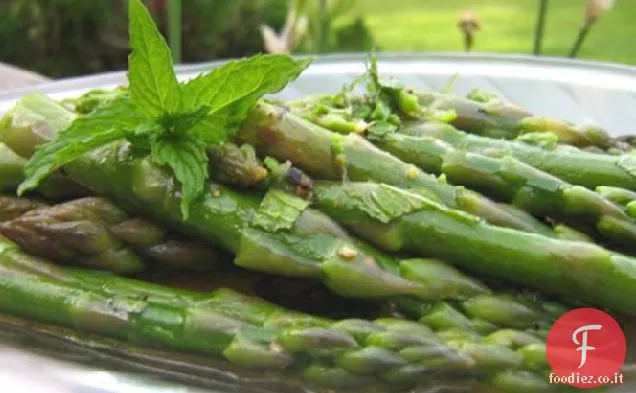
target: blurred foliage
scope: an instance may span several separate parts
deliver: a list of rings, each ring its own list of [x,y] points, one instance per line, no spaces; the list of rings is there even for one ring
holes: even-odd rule
[[[368,52],[374,50],[379,50],[372,33],[362,17],[359,16],[349,23],[341,26],[334,30],[336,46],[338,51],[347,51],[352,52],[363,51]]]
[[[114,34],[124,22],[118,14],[123,8],[118,0],[1,0],[0,5],[0,61],[35,70],[50,76],[73,75],[111,69],[120,69],[126,63],[126,38]]]
[[[358,0],[358,6],[364,14],[365,21],[374,33],[378,46],[390,51],[427,52],[438,52],[461,51],[464,47],[464,36],[457,31],[457,19],[462,10],[471,9],[479,17],[482,27],[475,41],[474,52],[526,54],[533,52],[533,40],[539,0],[392,0]],[[636,0],[619,0],[611,2],[600,0],[603,5],[613,4],[613,9],[605,11],[595,24],[578,56],[582,59],[631,64],[636,66],[636,46],[632,43],[636,32],[634,20],[636,13]],[[589,4],[598,0],[548,0],[541,54],[548,56],[565,56],[570,50],[585,19],[589,19]]]
[[[374,49],[375,43],[371,32],[360,13],[359,0],[325,0],[322,5],[320,0],[296,0],[292,1],[298,13],[307,16],[309,33],[297,51],[310,53],[340,51],[369,51]],[[325,6],[326,10],[320,10],[321,5]],[[324,18],[320,19],[322,14]]]
[[[369,51],[375,48],[375,41],[371,32],[360,13],[359,0],[289,0],[286,18],[281,29],[266,24],[261,25],[264,46],[269,53],[318,53],[350,51]]]
[[[278,27],[282,26],[286,19],[287,0],[188,0],[183,2],[183,61],[187,63],[205,61],[216,58],[240,57],[263,51],[263,41],[260,31],[260,25],[264,23]]]
[[[1,0],[0,5],[0,61],[37,71],[46,75],[56,77],[125,69],[128,55],[127,37],[126,0]],[[245,56],[264,50],[259,25],[264,22],[276,26],[282,25],[285,19],[287,0],[188,0],[183,3],[183,62],[205,61],[216,58]],[[165,0],[145,0],[164,32],[166,27]]]
[[[0,0],[0,61],[36,71],[52,77],[59,77],[125,69],[128,55],[127,36],[126,0]],[[248,56],[265,50],[260,27],[265,24],[279,30],[287,18],[288,0],[188,0],[182,2],[183,23],[182,28],[182,62],[187,63],[208,61],[213,59]],[[337,27],[330,36],[333,40],[331,48],[335,50],[365,50],[372,45],[369,32],[362,19],[348,18],[343,23],[335,18]],[[167,32],[167,0],[145,0],[162,30]],[[310,42],[302,50],[314,52]],[[335,0],[344,4],[354,0]]]

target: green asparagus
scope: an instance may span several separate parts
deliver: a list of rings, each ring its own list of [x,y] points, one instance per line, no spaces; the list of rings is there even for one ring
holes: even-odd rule
[[[518,141],[498,140],[465,133],[445,124],[438,125],[419,122],[415,122],[408,124],[404,124],[400,131],[405,134],[415,136],[429,136],[443,141],[462,151],[477,153],[493,157],[500,157],[510,156],[574,185],[578,185],[594,189],[600,186],[609,186],[636,190],[636,176],[634,172],[634,157],[629,153],[617,156],[609,155],[603,155],[585,152],[572,147],[560,146],[549,148],[543,148]]]
[[[341,136],[288,112],[284,108],[260,102],[253,110],[239,133],[239,138],[243,141],[251,144],[263,155],[269,155],[281,160],[289,160],[315,178],[338,180],[344,178],[356,181],[376,181],[406,188],[451,207],[464,210],[470,213],[484,218],[494,224],[526,231],[542,233],[548,235],[552,233],[550,229],[525,212],[519,211],[512,212],[506,208],[487,199],[479,194],[463,188],[451,186],[423,172],[414,165],[406,163],[374,146],[363,138],[353,134]]]
[[[351,388],[384,385],[393,389],[404,388],[431,377],[444,379],[448,372],[454,378],[486,378],[503,392],[517,391],[518,381],[501,382],[509,372],[524,376],[524,384],[531,384],[535,392],[554,391],[543,377],[548,371],[543,344],[531,337],[503,330],[483,339],[460,338],[458,334],[437,335],[422,325],[396,319],[333,321],[288,311],[277,306],[223,289],[208,294],[195,294],[142,283],[137,293],[136,282],[129,280],[118,286],[128,288],[126,292],[114,294],[98,290],[73,278],[64,278],[65,272],[60,269],[53,275],[39,274],[52,268],[42,261],[22,253],[16,246],[0,238],[1,249],[0,308],[3,312],[53,324],[101,334],[134,343],[197,353],[221,358],[239,367],[266,371],[291,372],[316,385],[333,388]],[[148,291],[153,294],[149,297],[137,296]]]
[[[339,117],[338,127],[320,122],[338,133],[343,131],[342,123],[358,124],[363,123],[368,124],[367,134],[370,140],[383,150],[408,163],[414,164],[426,172],[444,176],[448,181],[482,192],[494,199],[510,203],[540,218],[563,221],[620,249],[632,252],[633,243],[636,238],[636,222],[620,207],[595,192],[581,186],[573,185],[509,156],[493,157],[466,151],[442,140],[429,136],[415,136],[406,134],[442,132],[447,129],[453,131],[453,127],[442,122],[426,121],[415,122],[406,120],[403,133],[397,133],[398,126],[391,132],[379,132],[371,127],[383,118],[377,114],[377,108],[383,105],[405,117],[412,115],[419,118],[426,111],[410,100],[410,93],[400,87],[385,86],[374,80],[371,70],[370,96],[363,102],[357,102],[355,98],[337,96],[322,96],[290,104],[292,110],[312,120]],[[370,112],[367,108],[376,108],[376,112]],[[562,231],[556,235],[566,236]],[[380,96],[373,89],[380,91]]]
[[[185,220],[179,212],[180,196],[170,173],[152,163],[149,157],[137,157],[129,143],[121,142],[99,149],[64,167],[64,171],[70,178],[100,194],[111,198],[120,205],[184,233],[211,242],[236,255],[235,264],[244,268],[286,276],[309,278],[321,281],[335,292],[346,297],[368,298],[382,300],[408,295],[429,303],[447,299],[458,300],[469,299],[475,295],[487,295],[491,292],[482,284],[463,276],[454,269],[440,268],[438,263],[415,259],[401,260],[381,253],[370,246],[347,236],[341,228],[322,214],[287,196],[274,193],[263,199],[258,195],[237,192],[221,185],[211,182],[204,196],[193,203],[191,215]],[[501,312],[494,321],[484,320],[496,325],[530,329],[536,326],[541,329],[553,322],[556,317],[538,305],[507,299],[502,304],[516,304],[508,310],[521,310],[526,315],[533,315],[533,320],[520,317],[513,312]],[[481,320],[479,313],[490,318],[487,308],[474,307],[471,318]],[[32,140],[34,138],[16,138],[6,142],[12,144]]]
[[[125,212],[103,198],[91,197],[83,198],[51,206],[33,203],[29,199],[3,196],[0,199],[0,217],[6,218],[0,225],[0,233],[17,243],[31,254],[51,259],[60,262],[109,270],[122,274],[137,273],[146,267],[142,257],[167,266],[185,270],[212,270],[218,262],[223,259],[223,255],[213,248],[203,243],[185,239],[143,219],[129,217]]]
[[[24,167],[26,160],[15,153],[4,144],[0,142],[0,192],[10,192],[15,190],[24,179]],[[88,195],[89,191],[57,174],[46,179],[40,186],[38,190],[41,195],[48,198],[57,199],[64,199]]]
[[[495,97],[483,95],[475,91],[467,99],[455,95],[433,92],[416,92],[420,105],[426,109],[453,111],[456,115],[451,124],[461,130],[486,137],[500,139],[514,139],[525,133],[544,132],[550,132],[557,136],[559,143],[568,144],[580,147],[594,146],[604,150],[614,147],[626,147],[610,137],[607,132],[596,126],[588,125],[576,125],[563,121],[546,117],[536,116],[514,104],[505,102]]]
[[[343,121],[341,114],[352,114],[345,108],[324,108],[326,111],[315,110],[316,104],[324,104],[329,101],[337,106],[354,101],[365,103],[366,99],[379,94],[406,110],[407,118],[425,118],[442,120],[466,132],[494,139],[513,139],[522,138],[535,139],[536,134],[549,134],[554,138],[555,143],[571,145],[599,152],[616,154],[633,149],[629,144],[617,138],[611,138],[607,132],[599,127],[589,124],[576,125],[562,120],[541,116],[537,116],[516,105],[502,100],[497,97],[475,89],[468,94],[466,98],[444,92],[413,91],[392,80],[381,80],[378,70],[376,58],[371,57],[371,68],[353,83],[368,82],[369,96],[354,96],[350,86],[346,86],[338,96],[328,98],[317,96],[309,96],[290,103],[294,107],[315,107],[310,111],[305,111],[305,115],[317,124],[344,133],[363,133],[375,122],[357,118],[352,121]],[[374,115],[379,114],[376,106]],[[381,108],[381,112],[390,108]]]
[[[430,137],[422,136],[418,137],[398,133],[394,133],[375,141],[378,147],[409,163],[413,163],[429,173],[444,174],[449,181],[482,192],[496,200],[510,203],[540,218],[548,217],[568,224],[598,237],[602,240],[609,241],[629,250],[636,241],[636,222],[625,213],[623,209],[599,194],[582,186],[573,185],[509,156],[498,158],[463,151],[446,142]],[[610,225],[609,222],[619,222],[618,226]]]
[[[0,232],[17,243],[30,254],[76,264],[95,265],[90,260],[100,258],[99,268],[121,273],[120,259],[111,260],[100,254],[87,259],[86,252],[97,250],[98,239],[103,244],[102,249],[111,250],[115,238],[133,247],[142,255],[147,255],[164,261],[176,269],[212,269],[219,258],[217,251],[190,241],[172,241],[156,244],[165,235],[165,231],[140,219],[119,221],[125,214],[108,202],[100,198],[84,198],[50,207],[43,207],[0,224]],[[484,285],[473,279],[469,278],[443,263],[432,259],[415,259],[383,263],[399,264],[399,274],[403,277],[426,286],[426,292],[421,294],[421,300],[398,298],[388,301],[400,310],[437,328],[448,328],[451,322],[455,326],[482,332],[490,332],[501,326],[511,326],[529,330],[534,334],[540,334],[559,314],[551,314],[518,296],[491,293]],[[422,300],[435,301],[440,299],[453,300],[455,304],[425,304]],[[5,197],[6,203],[17,204],[23,199]],[[500,316],[494,318],[490,312],[492,308],[501,309]],[[82,249],[80,255],[72,255],[79,248],[91,245],[89,250]],[[87,227],[96,227],[100,230],[86,231]],[[376,251],[373,255],[377,258],[385,258]],[[106,221],[100,221],[99,215],[108,217]],[[67,226],[72,226],[74,230],[69,234]],[[449,312],[454,317],[447,321]],[[109,251],[106,255],[116,254]]]
[[[5,145],[0,143],[0,166],[2,170],[0,178],[0,191],[3,192],[15,190],[24,179],[23,171],[26,160],[15,153]]]
[[[371,183],[352,183],[340,184],[325,182],[316,182],[314,190],[315,200],[318,207],[356,233],[386,250],[394,252],[410,252],[417,255],[438,257],[472,271],[521,283],[537,290],[588,301],[593,304],[629,314],[634,312],[631,302],[631,295],[636,288],[636,259],[613,253],[593,244],[549,238],[539,235],[491,226],[480,220],[459,211],[449,209],[410,192],[387,185]],[[388,209],[397,213],[388,220],[384,219],[376,213]],[[410,207],[402,211],[395,209],[393,203],[398,198]]]
[[[268,173],[262,162],[258,158],[252,146],[246,144],[241,146],[238,146],[232,143],[226,143],[222,145],[214,148],[208,149],[208,154],[210,157],[210,162],[212,177],[216,180],[224,184],[232,185],[238,187],[251,187],[257,185],[265,180]]]
[[[600,186],[596,188],[597,192],[605,198],[620,206],[625,206],[632,201],[636,200],[636,192],[618,187]]]

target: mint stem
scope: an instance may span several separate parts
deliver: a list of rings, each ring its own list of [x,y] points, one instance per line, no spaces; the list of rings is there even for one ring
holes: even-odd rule
[[[181,63],[181,58],[182,52],[181,48],[182,42],[182,4],[181,0],[169,0],[168,17],[168,27],[169,43],[172,53],[173,60],[175,64]]]

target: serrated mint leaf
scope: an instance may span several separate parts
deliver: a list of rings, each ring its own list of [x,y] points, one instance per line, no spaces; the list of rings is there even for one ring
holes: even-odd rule
[[[159,165],[166,165],[171,168],[175,177],[181,185],[181,212],[184,219],[188,219],[190,203],[203,191],[208,174],[208,158],[205,151],[205,143],[193,135],[187,134],[171,135],[165,134],[151,141],[151,155],[153,162]]]
[[[226,63],[208,73],[199,76],[187,82],[182,86],[183,96],[183,110],[191,111],[202,105],[210,106],[213,111],[217,110],[247,96],[254,94],[262,95],[276,92],[282,89],[292,80],[296,79],[300,74],[310,63],[309,59],[298,60],[286,55],[257,55],[252,57]]]
[[[191,133],[191,129],[205,118],[208,114],[209,110],[209,106],[202,106],[192,112],[181,113],[165,116],[161,121],[162,125],[164,128],[165,132],[177,133],[184,133],[186,132]]]
[[[125,137],[132,145],[137,150],[149,152],[150,150],[150,143],[153,136],[161,134],[164,132],[163,126],[157,122],[147,121],[139,124],[134,128],[125,130]]]
[[[26,191],[36,188],[42,181],[57,169],[70,162],[93,150],[109,143],[122,139],[124,135],[122,129],[112,128],[111,129],[89,135],[56,139],[55,141],[42,145],[42,148],[37,150],[25,167],[25,172],[26,180],[18,187],[18,195],[22,195]]]
[[[356,184],[340,184],[333,186],[319,187],[315,189],[317,199],[339,201],[344,210],[351,209],[357,211],[363,211],[369,217],[383,223],[388,223],[406,214],[427,208],[432,202],[417,195],[393,186],[383,184],[371,183],[358,183]]]
[[[383,139],[388,135],[397,132],[398,126],[394,124],[387,121],[378,121],[369,125],[367,132],[367,139],[372,140],[379,141]]]
[[[304,69],[310,64],[310,59],[298,60],[286,55],[259,55],[249,58],[231,62],[223,65],[206,74],[200,76],[189,81],[182,86],[183,106],[184,111],[192,111],[204,105],[210,108],[208,116],[191,130],[209,144],[215,144],[226,139],[234,134],[246,115],[248,110],[255,105],[257,101],[265,95],[275,93],[282,89],[291,81],[297,78]]]
[[[43,179],[62,166],[101,146],[124,138],[127,130],[135,128],[145,118],[135,108],[128,96],[121,96],[110,104],[102,107],[85,116],[77,117],[72,123],[66,124],[57,123],[55,130],[57,137],[53,140],[40,146],[25,166],[26,179],[20,186],[18,190],[19,194],[36,187]],[[61,110],[66,111],[62,106],[42,95],[42,100],[47,100],[49,110],[55,103]],[[59,122],[60,118],[50,112],[38,114],[45,117],[50,122],[54,117]]]
[[[129,132],[130,138],[136,138],[145,140],[149,142],[152,136],[160,134],[164,132],[165,130],[164,126],[158,122],[147,121],[139,124],[139,125]],[[131,142],[135,142],[132,139]]]
[[[263,229],[269,232],[277,232],[275,231],[290,229],[303,211],[309,206],[309,202],[303,199],[280,190],[273,189],[268,192],[261,203],[258,210],[255,215],[252,224],[256,227]]]
[[[196,126],[192,127],[189,132],[199,136],[203,139],[208,146],[214,146],[229,140],[231,139],[233,134],[232,129],[229,125],[238,122],[238,116],[233,107],[226,107],[218,111],[208,114],[196,124]]]
[[[129,33],[132,52],[129,58],[129,69],[128,73],[129,89],[135,103],[143,113],[152,118],[160,117],[165,113],[178,113],[181,109],[181,94],[180,87],[173,69],[173,62],[170,50],[165,40],[157,28],[152,17],[140,0],[129,0]]]

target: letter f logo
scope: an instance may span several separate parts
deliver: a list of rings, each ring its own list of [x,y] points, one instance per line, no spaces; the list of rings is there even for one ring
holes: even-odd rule
[[[603,311],[591,308],[582,308],[569,311],[556,320],[550,331],[546,340],[546,357],[555,378],[549,383],[563,383],[579,388],[593,388],[612,383],[612,377],[620,373],[625,362],[627,348],[624,334],[622,328],[614,318]],[[587,374],[587,378],[579,377],[580,373]],[[568,380],[571,376],[574,381]]]
[[[575,330],[572,336],[572,341],[576,344],[581,346],[577,348],[577,351],[581,351],[581,362],[578,368],[582,368],[586,362],[587,358],[587,350],[595,350],[596,348],[587,345],[588,341],[588,331],[593,330],[601,330],[603,325],[585,325]],[[580,343],[577,337],[582,332],[582,339]]]

